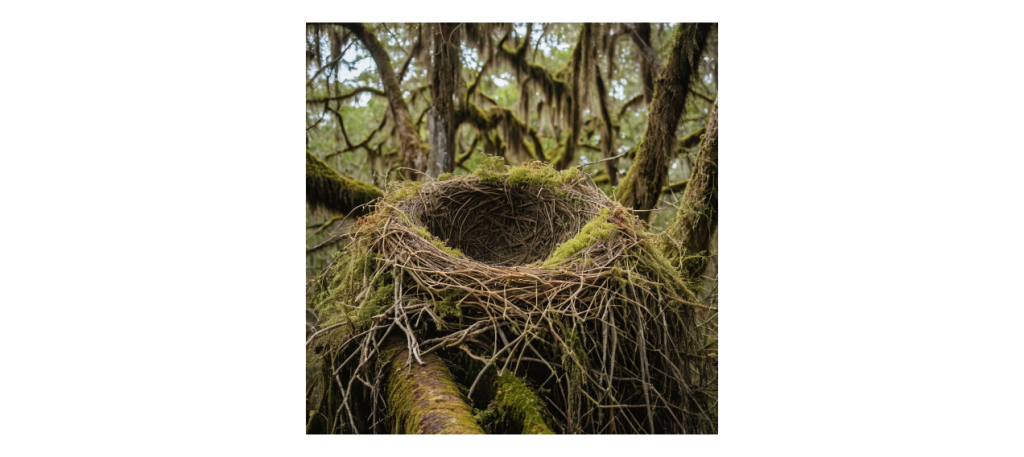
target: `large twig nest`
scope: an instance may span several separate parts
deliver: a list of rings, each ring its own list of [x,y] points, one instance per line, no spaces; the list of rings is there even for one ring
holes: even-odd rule
[[[385,338],[402,338],[409,349],[407,363],[418,363],[422,355],[436,352],[456,361],[468,393],[481,409],[486,408],[497,374],[512,374],[525,378],[540,395],[554,430],[563,433],[715,433],[717,428],[717,356],[709,351],[714,341],[703,330],[704,312],[632,214],[587,184],[578,168],[560,172],[538,163],[507,169],[502,162],[489,160],[479,166],[474,175],[392,186],[373,212],[356,223],[351,242],[310,285],[309,305],[320,313],[319,330],[309,338],[308,428],[329,432],[386,432],[386,399],[380,382]]]

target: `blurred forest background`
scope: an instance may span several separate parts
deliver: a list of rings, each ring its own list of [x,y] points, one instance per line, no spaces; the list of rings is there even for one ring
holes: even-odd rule
[[[717,24],[694,28],[701,43],[677,43],[689,24],[584,24],[560,23],[449,24],[381,23],[375,24],[308,24],[306,36],[306,96],[307,152],[354,183],[353,191],[362,191],[330,212],[312,204],[307,210],[307,279],[322,269],[341,246],[340,239],[361,210],[354,207],[395,179],[424,179],[448,170],[424,163],[431,149],[448,149],[448,168],[456,175],[472,172],[485,154],[503,156],[509,165],[537,159],[561,168],[580,166],[606,194],[633,208],[656,232],[665,230],[678,213],[680,201],[697,159],[701,139],[718,96]],[[675,64],[688,80],[676,98],[684,100],[677,121],[674,113],[663,114],[665,128],[674,130],[674,141],[652,169],[636,169],[632,180],[628,177],[648,125],[648,114],[665,66]],[[704,300],[716,303],[717,220],[715,216],[708,246],[709,261],[704,272]],[[625,189],[616,192],[616,186],[639,186],[644,180],[660,182],[659,190],[645,202],[634,201]],[[694,69],[672,53],[684,46],[683,52],[697,52]],[[439,98],[435,115],[431,115],[437,93],[451,94],[451,102]]]

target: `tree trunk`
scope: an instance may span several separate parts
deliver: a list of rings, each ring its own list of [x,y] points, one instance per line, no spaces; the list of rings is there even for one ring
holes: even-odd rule
[[[707,253],[711,236],[717,224],[718,210],[717,210],[718,106],[717,100],[714,105],[700,146],[695,165],[680,203],[680,209],[676,218],[666,231],[663,241],[663,248],[671,263],[678,267],[684,279],[689,282],[696,280],[698,275],[703,272],[708,260]]]
[[[402,166],[409,169],[420,171],[426,171],[427,147],[419,137],[406,104],[403,98],[400,86],[391,63],[389,55],[377,39],[362,23],[345,23],[341,25],[352,31],[355,36],[361,41],[374,60],[395,122],[396,132],[403,149],[403,159]],[[405,169],[403,175],[408,179],[416,179],[416,173]]]
[[[681,24],[677,33],[669,61],[657,79],[653,101],[650,105],[646,130],[636,155],[636,159],[615,192],[616,199],[625,206],[639,211],[638,216],[645,221],[649,220],[650,210],[655,207],[668,173],[668,167],[677,147],[676,130],[685,106],[691,78],[697,68],[711,28],[711,24]]]
[[[430,89],[433,106],[428,116],[428,127],[430,142],[430,159],[427,172],[430,177],[435,178],[442,173],[449,173],[454,170],[455,146],[455,134],[456,130],[454,97],[456,88],[456,81],[462,82],[460,58],[461,41],[459,24],[443,23],[433,26],[433,47],[431,69],[431,84]]]

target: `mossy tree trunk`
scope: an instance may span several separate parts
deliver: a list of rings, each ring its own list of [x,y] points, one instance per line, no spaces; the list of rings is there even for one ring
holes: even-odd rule
[[[667,229],[663,238],[663,248],[671,263],[678,267],[686,281],[692,282],[703,272],[708,260],[707,253],[711,237],[717,224],[718,211],[717,207],[718,111],[718,101],[714,105],[704,134],[702,138],[695,165],[680,202],[680,208],[676,218]]]
[[[430,159],[427,172],[430,177],[435,178],[442,173],[451,173],[455,168],[455,135],[457,128],[455,117],[456,108],[454,104],[456,81],[461,82],[461,63],[460,59],[461,37],[459,24],[443,23],[432,27],[433,43],[430,92],[433,105],[428,115],[428,126],[430,146]]]
[[[402,146],[402,166],[411,170],[426,171],[428,148],[421,140],[416,130],[408,108],[403,98],[399,82],[393,69],[389,55],[378,40],[362,23],[344,23],[343,26],[347,28],[360,40],[375,62],[395,123],[396,133]],[[416,179],[417,174],[406,169],[403,174],[408,179]]]
[[[677,32],[668,63],[663,69],[655,82],[655,91],[649,109],[646,130],[636,154],[636,159],[615,192],[616,199],[626,207],[639,211],[638,216],[645,221],[650,217],[650,210],[655,207],[667,177],[669,164],[678,146],[676,131],[685,106],[691,78],[697,69],[711,28],[710,24],[681,24]]]

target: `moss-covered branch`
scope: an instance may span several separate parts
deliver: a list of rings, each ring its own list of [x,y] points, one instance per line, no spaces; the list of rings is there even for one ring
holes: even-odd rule
[[[362,93],[370,93],[378,96],[385,97],[385,93],[382,90],[370,87],[359,87],[347,93],[335,96],[319,97],[307,100],[306,102],[312,104],[326,103],[332,101],[343,101],[353,97]]]
[[[707,125],[698,129],[684,137],[679,140],[679,144],[680,152],[684,149],[688,149],[700,144],[701,138],[706,131]]]
[[[697,69],[711,28],[710,24],[680,24],[671,51],[670,59],[656,81],[656,88],[647,121],[647,127],[640,145],[637,150],[636,159],[615,192],[616,199],[625,206],[639,211],[638,216],[645,221],[650,218],[650,210],[655,207],[668,174],[669,161],[674,157],[678,142],[675,132],[684,109],[692,75]]]
[[[688,149],[692,148],[695,146],[699,145],[701,138],[705,131],[706,126],[700,128],[689,134],[679,139],[675,153],[673,157],[686,153]],[[626,152],[626,156],[632,160],[635,158],[638,148],[634,147]]]
[[[340,213],[345,215],[357,208],[356,215],[365,212],[365,204],[383,195],[381,190],[372,185],[343,176],[307,151],[307,164],[306,187],[307,203],[314,208],[320,208]]]
[[[679,181],[663,187],[662,189],[662,193],[667,193],[671,192],[678,193],[685,190],[686,186],[689,181],[687,178],[683,180]]]
[[[474,150],[480,139],[480,135],[475,135],[468,148],[458,154],[455,161],[457,166],[461,166],[468,158],[472,156]]]
[[[387,396],[388,413],[394,433],[409,434],[483,434],[482,430],[473,418],[472,411],[458,387],[450,371],[436,354],[422,355],[423,365],[413,362],[411,366],[407,366],[408,356],[408,349],[402,348],[393,352],[389,365]]]
[[[702,273],[707,262],[707,250],[712,233],[717,223],[718,212],[717,208],[718,106],[717,100],[713,107],[698,153],[696,163],[680,203],[680,209],[676,218],[666,230],[663,237],[663,249],[670,262],[679,269],[685,279],[689,281],[693,280]]]
[[[626,102],[621,106],[617,116],[618,121],[621,122],[621,120],[627,110],[634,107],[638,105],[644,101],[644,94],[641,93],[633,98]]]
[[[524,380],[509,373],[506,373],[498,379],[496,384],[495,397],[492,403],[495,419],[495,431],[508,434],[554,434],[550,425],[551,419],[549,414],[546,410],[543,402],[534,390],[528,386]]]

